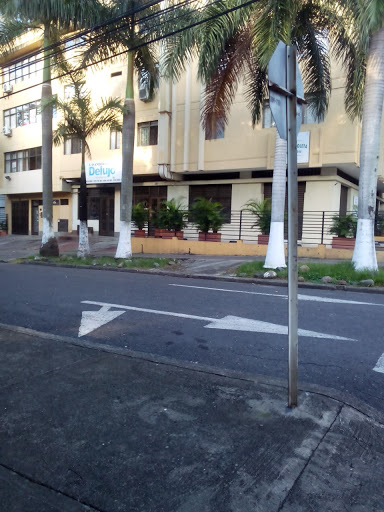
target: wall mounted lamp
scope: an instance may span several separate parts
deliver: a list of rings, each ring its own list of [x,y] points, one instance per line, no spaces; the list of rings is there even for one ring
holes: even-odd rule
[[[6,180],[11,181],[11,177],[7,175],[6,177],[5,175],[5,179],[8,179]]]

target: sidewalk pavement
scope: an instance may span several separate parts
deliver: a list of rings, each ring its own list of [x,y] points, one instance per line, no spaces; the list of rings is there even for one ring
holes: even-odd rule
[[[261,256],[229,256],[182,254],[140,254],[141,257],[175,257],[183,262],[182,271],[189,275],[221,275],[244,262],[265,259]],[[37,236],[21,235],[8,235],[4,237],[0,237],[0,262],[9,262],[18,258],[24,258],[33,255],[38,255],[41,244],[41,237]],[[90,238],[90,248],[92,256],[114,256],[118,242],[118,236],[113,237],[92,235]],[[78,239],[76,235],[65,235],[58,237],[59,248],[60,254],[76,254],[78,245]],[[306,262],[313,261],[318,262],[323,260],[305,258]],[[326,260],[327,263],[335,263],[341,260]],[[305,259],[301,257],[300,261]]]
[[[336,512],[343,510],[357,512],[382,512],[384,508],[384,415],[355,399],[331,390],[309,385],[299,391],[299,407],[291,410],[287,408],[287,382],[216,369],[111,347],[0,324],[0,384],[3,391],[0,397],[0,508],[6,512]],[[8,242],[0,241],[0,258],[6,261],[38,251],[40,241],[26,237],[24,242],[6,237]],[[96,250],[104,251],[114,245],[99,238]],[[68,251],[74,252],[73,241],[66,241]]]
[[[320,512],[352,511],[357,512],[382,512],[384,508],[383,480],[384,468],[384,417],[352,399],[349,404],[318,388],[299,392],[299,406],[291,410],[286,407],[286,384],[275,380],[252,377],[109,347],[95,346],[83,341],[35,332],[27,329],[0,325],[1,442],[0,455],[0,509],[9,512]]]

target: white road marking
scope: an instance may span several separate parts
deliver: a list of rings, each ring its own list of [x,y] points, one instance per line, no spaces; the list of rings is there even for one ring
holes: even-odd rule
[[[383,353],[377,362],[375,368],[374,366],[373,371],[379,372],[380,373],[384,373],[384,353]]]
[[[96,328],[106,323],[114,318],[107,319],[107,313],[110,308],[114,308],[148,313],[204,321],[209,323],[203,327],[209,328],[233,330],[255,332],[277,334],[287,334],[288,330],[287,326],[280,325],[256,320],[233,316],[230,315],[220,319],[192,315],[180,313],[128,306],[101,302],[89,301],[81,301],[83,303],[102,307],[99,311],[83,312],[83,316],[88,323],[88,327],[84,327],[80,326],[79,337],[90,332],[92,326],[89,322],[89,317],[93,320]],[[301,336],[339,340],[352,341],[357,341],[352,339],[308,330],[299,329],[297,333]],[[97,316],[101,313],[102,317],[102,322],[96,322]],[[117,316],[125,311],[121,312],[108,312],[112,314],[118,313]]]
[[[188,285],[174,284],[170,284],[170,286],[189,288],[202,289],[206,290],[217,291],[255,295],[269,296],[278,297],[286,299],[289,297],[284,294],[268,293],[238,290],[226,289],[219,288]],[[371,303],[339,299],[327,298],[316,296],[298,294],[298,300],[320,302],[333,303],[348,304],[355,305],[384,306],[384,304]]]
[[[86,311],[82,312],[82,317],[78,337],[81,337],[89,333],[107,323],[119,316],[125,313],[125,311],[110,311],[108,306],[103,306],[100,310],[96,311]]]

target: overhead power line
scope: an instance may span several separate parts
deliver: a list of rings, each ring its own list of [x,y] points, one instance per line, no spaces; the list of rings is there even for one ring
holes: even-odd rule
[[[155,36],[139,43],[129,48],[125,48],[121,51],[100,59],[87,65],[87,67],[93,66],[114,58],[118,57],[130,51],[136,50],[149,44],[152,44],[166,38],[173,36],[186,30],[192,29],[205,23],[258,2],[258,0],[248,0],[238,5],[224,10],[185,26],[160,35]],[[48,51],[64,45],[67,42],[83,37],[88,34],[105,27],[112,26],[118,21],[133,15],[161,2],[163,0],[156,0],[147,4],[145,8],[129,11],[120,16],[107,21],[103,24],[89,29],[77,32],[76,34],[59,42],[47,47]],[[152,19],[164,14],[165,11],[174,11],[181,7],[173,6],[164,10],[154,13],[136,21],[139,25],[145,19]],[[179,18],[193,14],[193,12],[203,12],[205,7],[209,7],[221,2],[221,0],[215,0],[209,4],[194,10],[183,13]],[[31,89],[43,84],[43,81],[19,90],[11,95]],[[52,78],[52,81],[63,78],[70,73],[64,72]],[[199,0],[186,0],[179,5],[189,5]],[[101,42],[103,35],[95,35],[95,41],[99,38]],[[110,32],[123,28],[119,26],[113,28]],[[38,51],[28,55],[39,55],[42,51]],[[170,22],[168,20],[164,20],[160,25]],[[63,49],[58,53],[62,53],[69,50]],[[144,32],[150,32],[150,28],[146,28]],[[80,65],[75,71],[83,69]],[[130,26],[127,22],[123,27]]]

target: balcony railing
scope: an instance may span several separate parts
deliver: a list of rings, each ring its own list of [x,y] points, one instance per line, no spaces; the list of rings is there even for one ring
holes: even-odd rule
[[[299,215],[299,236],[298,241],[301,245],[310,246],[315,246],[319,244],[331,245],[333,236],[330,232],[333,216],[339,214],[339,212],[331,211],[306,211],[303,215]],[[231,210],[230,222],[224,224],[220,230],[223,242],[234,242],[241,240],[246,243],[258,243],[258,236],[262,232],[255,226],[255,218],[250,212],[243,210],[239,211]],[[194,240],[198,240],[198,229],[193,223],[189,223],[184,230],[184,238]],[[380,236],[384,236],[384,212],[380,212],[376,217],[375,224],[375,235]],[[287,239],[287,221],[285,221],[285,239]],[[148,222],[145,228],[148,235]],[[153,231],[150,223],[150,235]],[[355,212],[346,212],[349,213],[357,213]]]

